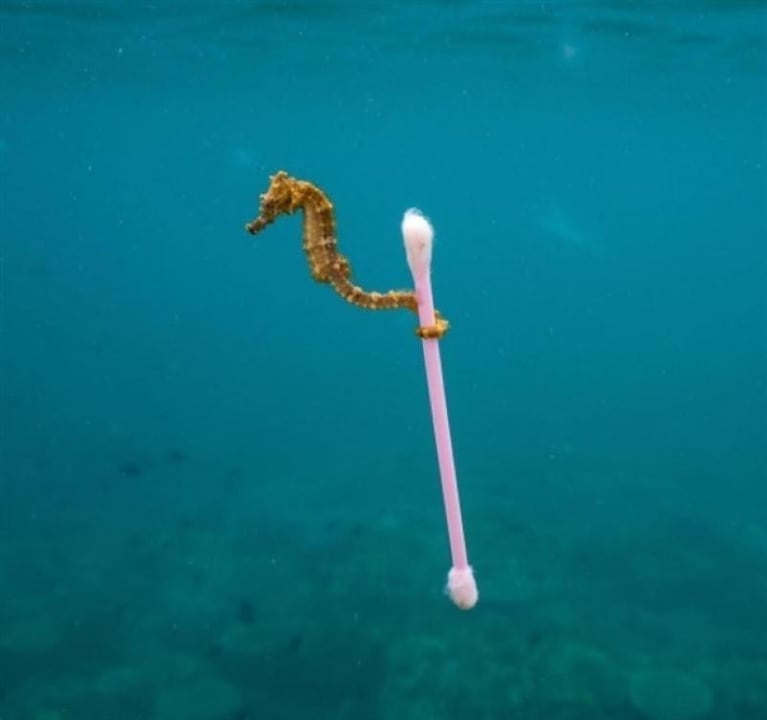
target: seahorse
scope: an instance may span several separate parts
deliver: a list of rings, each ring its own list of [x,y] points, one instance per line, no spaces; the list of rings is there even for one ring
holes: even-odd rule
[[[365,309],[380,310],[402,308],[417,312],[418,304],[415,292],[411,290],[391,290],[384,292],[367,291],[352,282],[350,262],[338,249],[334,211],[334,207],[327,194],[311,182],[294,178],[282,170],[271,176],[268,190],[260,196],[259,215],[245,226],[246,230],[255,236],[282,215],[303,211],[303,249],[308,261],[312,277],[318,282],[330,284],[335,291],[348,302]],[[416,327],[416,334],[423,339],[441,339],[447,331],[450,324],[436,310],[434,325]]]

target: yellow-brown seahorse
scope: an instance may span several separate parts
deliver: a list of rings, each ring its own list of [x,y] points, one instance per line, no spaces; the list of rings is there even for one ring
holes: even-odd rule
[[[260,196],[259,215],[246,225],[246,230],[252,234],[257,234],[282,214],[291,214],[303,209],[303,248],[309,263],[312,277],[318,282],[330,284],[346,301],[363,308],[376,310],[406,308],[417,313],[418,306],[415,292],[410,290],[391,290],[384,293],[366,291],[351,282],[351,267],[348,260],[338,249],[333,205],[327,195],[312,183],[291,177],[283,170],[270,177],[270,184],[266,192]],[[417,335],[424,339],[440,339],[449,328],[447,320],[435,311],[435,324],[416,328]]]

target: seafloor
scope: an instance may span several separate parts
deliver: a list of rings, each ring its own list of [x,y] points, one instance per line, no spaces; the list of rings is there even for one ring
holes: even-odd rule
[[[538,482],[533,492],[527,479],[485,478],[482,506],[465,493],[467,531],[481,589],[481,602],[472,613],[458,612],[441,593],[447,552],[436,486],[433,508],[408,505],[409,477],[390,478],[397,511],[375,501],[376,469],[348,497],[342,513],[324,499],[321,478],[266,478],[255,468],[229,466],[173,449],[103,462],[101,491],[86,497],[64,479],[43,504],[24,488],[4,502],[0,556],[0,720],[352,720],[515,720],[763,720],[767,715],[767,623],[763,622],[767,585],[767,534],[756,525],[717,523],[692,503],[681,503],[675,482],[634,475],[571,456],[526,469]],[[142,496],[141,528],[132,513],[117,510]]]

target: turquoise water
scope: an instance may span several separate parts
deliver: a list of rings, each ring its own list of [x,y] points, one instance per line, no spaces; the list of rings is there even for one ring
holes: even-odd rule
[[[0,720],[760,720],[767,718],[767,248],[767,8],[763,2],[168,2],[2,0],[0,14]],[[366,289],[411,286],[398,226],[405,208],[421,207],[437,228],[433,275],[437,305],[452,324],[441,345],[469,552],[482,593],[476,609],[462,613],[442,594],[449,559],[421,353],[411,313],[359,311],[311,279],[301,249],[300,218],[283,218],[255,239],[243,232],[271,175],[280,169],[320,185],[335,203],[340,245]]]

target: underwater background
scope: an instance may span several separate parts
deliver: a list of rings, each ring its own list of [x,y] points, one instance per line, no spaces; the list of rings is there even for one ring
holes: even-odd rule
[[[0,720],[765,720],[767,712],[767,11],[764,2],[457,2],[1,0],[0,22]],[[282,218],[255,239],[244,232],[272,175],[281,168],[326,190],[335,205],[339,244],[361,286],[378,290],[411,286],[399,226],[405,208],[419,206],[436,226],[433,277],[437,305],[452,325],[441,346],[468,548],[481,593],[476,609],[461,613],[443,594],[450,561],[416,317],[407,311],[369,312],[352,307],[308,275],[298,216]]]

